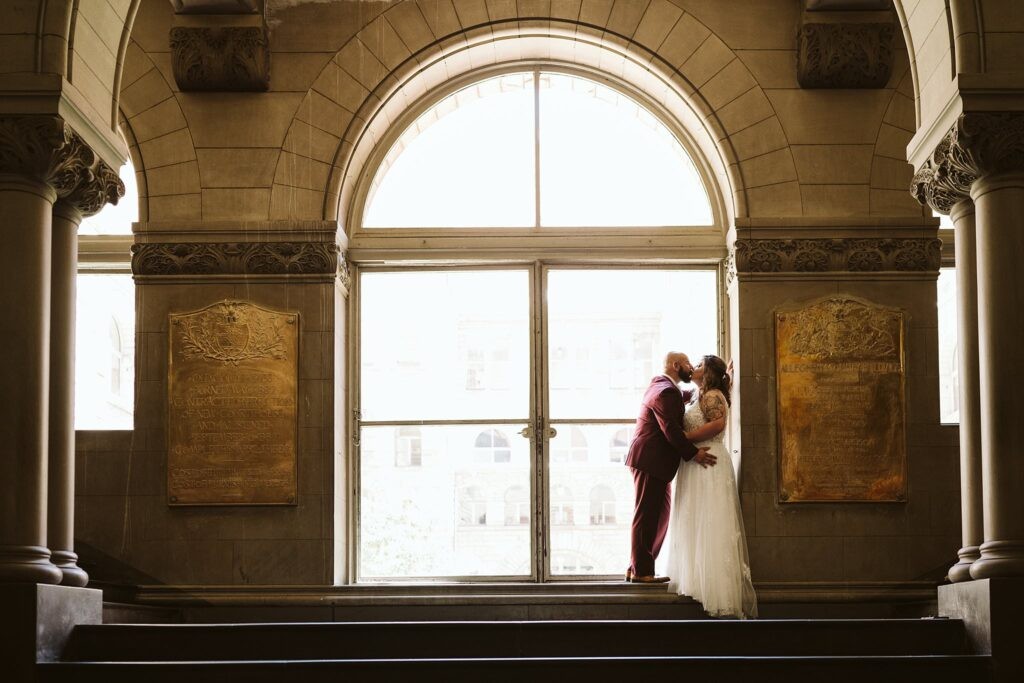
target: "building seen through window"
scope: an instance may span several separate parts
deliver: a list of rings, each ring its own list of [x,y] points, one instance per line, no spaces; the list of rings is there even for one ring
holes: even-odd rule
[[[102,270],[89,270],[89,264],[81,263],[77,280],[75,385],[75,428],[82,430],[125,430],[133,428],[135,361],[135,292],[130,270],[128,249],[125,245],[122,265],[112,268],[108,263]],[[138,193],[133,165],[129,161],[121,169],[120,176],[125,184],[126,192],[117,205],[107,204],[98,214],[84,219],[79,228],[79,242],[117,240],[131,234],[131,224],[138,220]]]
[[[618,261],[611,267],[565,261],[559,240],[569,231],[611,228],[606,235],[635,237],[700,235],[706,244],[722,235],[705,180],[672,120],[657,116],[627,92],[591,78],[537,69],[491,77],[442,95],[414,115],[405,129],[387,134],[363,180],[365,201],[354,210],[355,237],[398,246],[415,230],[427,248],[432,240],[513,238],[537,256],[477,264],[453,259],[356,263],[357,385],[353,392],[358,482],[356,572],[358,580],[440,578],[617,575],[628,552],[632,481],[623,463],[641,397],[666,352],[717,353],[721,349],[719,263],[705,256],[685,264]],[[419,429],[419,451],[409,429]]]
[[[516,485],[509,488],[505,493],[505,524],[510,526],[515,525],[528,525],[530,521],[530,504],[528,492],[525,487]]]

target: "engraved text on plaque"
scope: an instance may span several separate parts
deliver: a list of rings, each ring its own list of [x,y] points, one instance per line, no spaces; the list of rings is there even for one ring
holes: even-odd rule
[[[879,306],[846,295],[823,299],[799,309],[776,313],[777,408],[779,445],[779,497],[782,502],[818,502],[835,501],[898,502],[906,500],[907,485],[906,470],[904,382],[904,317],[900,310]]]
[[[296,495],[298,335],[298,314],[269,311],[245,302],[228,300],[191,313],[170,314],[168,437],[168,498],[171,505],[255,505],[294,504]]]

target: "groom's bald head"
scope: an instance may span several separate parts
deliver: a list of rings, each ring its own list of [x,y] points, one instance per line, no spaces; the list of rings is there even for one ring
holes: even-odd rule
[[[689,382],[691,378],[693,369],[687,354],[673,351],[666,354],[664,366],[664,372],[678,382]]]

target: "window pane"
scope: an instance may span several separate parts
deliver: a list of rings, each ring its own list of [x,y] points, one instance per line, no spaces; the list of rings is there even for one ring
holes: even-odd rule
[[[957,332],[957,293],[955,268],[941,268],[937,284],[938,306],[940,407],[941,423],[959,423],[959,402],[960,398]]]
[[[938,213],[933,210],[932,215],[940,220],[940,229],[953,229],[954,227],[953,222],[950,216],[946,214],[942,214]]]
[[[528,272],[524,271],[476,271],[364,273],[361,277],[361,408],[363,420],[486,419],[516,419],[528,416],[530,381]]]
[[[135,315],[134,290],[131,274],[84,274],[77,277],[75,395],[75,429],[90,430],[133,429]]]
[[[690,157],[669,129],[657,118],[630,98],[610,88],[582,78],[556,74],[541,74],[540,107],[540,173],[541,225],[548,227],[583,226],[663,226],[712,224],[712,215],[706,192]]]
[[[629,527],[632,521],[633,485],[628,469],[623,466],[618,443],[625,436],[624,429],[631,437],[632,427],[620,424],[589,424],[583,425],[557,424],[557,434],[550,442],[550,510],[551,574],[556,575],[600,575],[619,574],[629,562]],[[584,457],[559,458],[554,455],[561,452],[579,452],[581,439],[586,444]]]
[[[365,427],[360,431],[361,477],[359,576],[364,579],[381,578],[481,576],[522,576],[531,574],[530,511],[530,441],[517,434],[526,424],[513,425],[427,426],[420,428],[421,460],[417,467],[402,466],[396,450],[400,427]]]
[[[695,363],[703,354],[718,353],[718,310],[717,273],[709,270],[553,270],[548,273],[547,292],[548,314],[548,358],[550,385],[550,416],[554,419],[633,418],[637,413],[641,397],[653,376],[661,373],[664,355],[669,351],[687,352]]]
[[[125,185],[125,194],[119,201],[117,205],[107,204],[99,213],[83,220],[78,231],[80,235],[128,235],[132,234],[131,224],[139,220],[139,200],[135,172],[132,162],[128,161],[120,170],[119,175]]]
[[[535,225],[534,138],[534,95],[533,74],[507,75],[483,81],[449,96],[422,115],[402,135],[386,156],[372,184],[363,227],[531,227]]]

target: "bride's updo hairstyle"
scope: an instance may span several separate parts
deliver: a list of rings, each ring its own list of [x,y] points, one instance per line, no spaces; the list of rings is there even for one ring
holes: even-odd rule
[[[713,355],[705,355],[702,359],[704,371],[700,389],[701,394],[705,396],[708,391],[716,389],[722,392],[728,404],[731,405],[730,389],[731,385],[731,379],[727,371],[727,365],[720,357]]]

